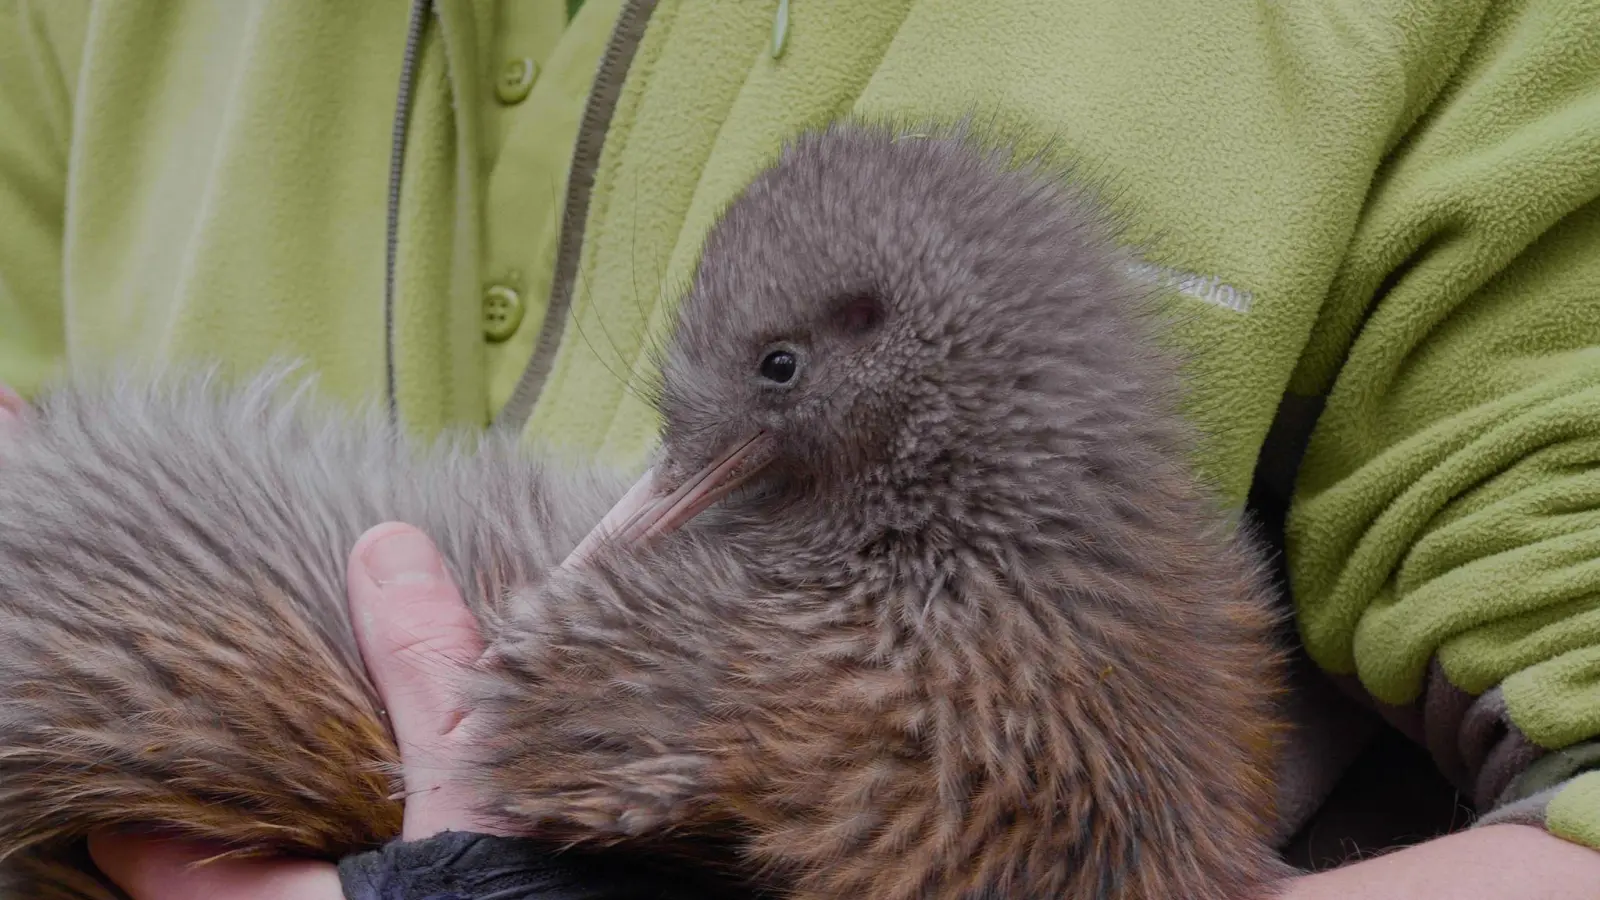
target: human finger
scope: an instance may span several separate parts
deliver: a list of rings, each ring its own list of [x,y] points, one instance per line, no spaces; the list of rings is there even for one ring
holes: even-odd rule
[[[119,834],[97,834],[89,839],[89,852],[97,867],[134,900],[321,900],[342,900],[343,893],[336,868],[331,864],[306,860],[258,859],[234,859],[205,862],[216,856],[215,850],[183,841]]]
[[[471,802],[464,789],[449,778],[460,761],[458,728],[464,715],[454,686],[461,672],[479,657],[484,649],[475,618],[469,613],[434,544],[416,528],[400,523],[385,523],[367,531],[352,550],[347,581],[352,620],[365,664],[384,703],[401,753],[406,801],[402,837],[415,840],[448,829],[461,830],[472,826]]]
[[[28,406],[25,400],[5,383],[0,382],[0,431],[20,425]]]

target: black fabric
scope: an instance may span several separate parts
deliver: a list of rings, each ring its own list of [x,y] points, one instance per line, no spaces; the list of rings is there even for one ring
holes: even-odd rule
[[[1321,871],[1441,836],[1466,826],[1473,815],[1424,749],[1394,730],[1367,707],[1321,692],[1318,701],[1340,705],[1343,715],[1370,719],[1376,736],[1336,783],[1319,808],[1281,850],[1286,861],[1304,871]],[[1296,666],[1312,667],[1294,628],[1290,581],[1286,565],[1285,527],[1300,464],[1323,406],[1323,399],[1286,394],[1264,441],[1247,502],[1247,518],[1270,555],[1285,611],[1285,643],[1294,648]]]
[[[624,850],[586,851],[557,851],[529,840],[449,830],[424,840],[392,842],[378,849],[344,858],[337,867],[346,900],[680,900],[756,896],[754,891],[740,891],[681,864],[667,865]]]
[[[1427,752],[1398,732],[1385,728],[1378,739],[1349,770],[1325,803],[1283,851],[1286,860],[1304,871],[1322,871],[1440,837],[1469,826],[1475,814],[1440,773]]]

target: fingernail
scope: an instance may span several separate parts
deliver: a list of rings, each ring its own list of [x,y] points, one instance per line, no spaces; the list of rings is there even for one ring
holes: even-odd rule
[[[439,579],[443,574],[438,551],[427,537],[414,529],[402,528],[378,537],[363,551],[362,560],[370,577],[380,586],[429,582]]]

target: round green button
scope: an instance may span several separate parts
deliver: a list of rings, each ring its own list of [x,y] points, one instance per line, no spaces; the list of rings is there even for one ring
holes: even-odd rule
[[[486,289],[483,299],[483,327],[486,338],[492,342],[501,342],[511,337],[516,332],[524,317],[525,305],[519,293],[512,288],[502,285],[495,285]]]
[[[527,97],[537,76],[538,66],[533,59],[525,57],[510,61],[504,66],[496,83],[496,95],[503,104],[510,105],[519,103]]]

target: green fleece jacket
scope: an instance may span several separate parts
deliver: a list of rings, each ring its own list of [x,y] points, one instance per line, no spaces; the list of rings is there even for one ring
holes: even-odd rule
[[[1600,848],[1600,305],[1600,0],[1261,0],[588,0],[570,21],[563,0],[330,3],[319,0],[0,0],[0,378],[27,394],[58,373],[110,362],[213,357],[242,372],[282,355],[304,357],[338,398],[387,402],[417,431],[490,426],[626,463],[642,458],[657,424],[624,383],[644,376],[641,345],[667,322],[716,213],[795,131],[844,115],[945,122],[973,113],[1024,144],[1047,142],[1112,186],[1122,215],[1187,312],[1175,337],[1192,355],[1193,417],[1207,438],[1198,463],[1241,507],[1252,485],[1287,502],[1287,562],[1300,632],[1312,657],[1414,735],[1491,820],[1534,821],[1565,837]]]

